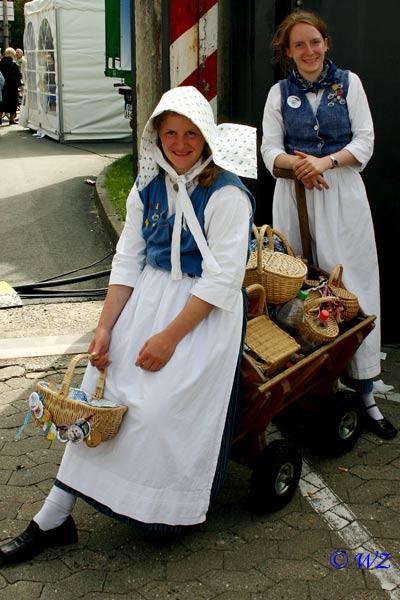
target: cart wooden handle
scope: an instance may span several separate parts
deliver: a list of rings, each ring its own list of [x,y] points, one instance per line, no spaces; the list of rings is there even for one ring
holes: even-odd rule
[[[278,178],[294,179],[296,199],[299,221],[301,239],[303,252],[302,251],[303,256],[310,265],[312,262],[312,257],[310,236],[309,227],[308,214],[307,209],[304,184],[296,178],[293,171],[288,169],[274,168],[273,171],[273,175]]]

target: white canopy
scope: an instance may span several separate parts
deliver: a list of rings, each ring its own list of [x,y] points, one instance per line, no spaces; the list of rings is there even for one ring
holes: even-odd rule
[[[53,10],[59,8],[67,10],[74,10],[94,12],[104,12],[104,1],[94,0],[33,0],[25,4],[25,15],[29,15],[35,13],[46,10]]]
[[[62,141],[105,139],[121,139],[130,136],[131,132],[128,120],[124,118],[124,101],[112,84],[119,80],[105,77],[105,17],[104,0],[33,0],[25,4],[25,54],[27,58],[27,106],[29,127],[42,130],[49,136]]]

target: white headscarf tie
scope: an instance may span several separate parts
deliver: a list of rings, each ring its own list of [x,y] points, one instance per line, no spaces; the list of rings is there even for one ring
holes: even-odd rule
[[[190,171],[189,175],[178,175],[173,168],[165,159],[158,146],[154,153],[156,162],[167,172],[173,183],[173,188],[176,193],[175,218],[172,236],[171,257],[171,266],[172,264],[171,276],[174,281],[182,278],[180,259],[180,243],[183,218],[185,218],[187,225],[195,240],[203,259],[206,269],[215,274],[220,273],[221,269],[212,254],[209,248],[200,225],[198,221],[186,188],[187,184],[198,176],[204,169],[207,164],[213,160],[211,156],[204,162],[195,169]]]

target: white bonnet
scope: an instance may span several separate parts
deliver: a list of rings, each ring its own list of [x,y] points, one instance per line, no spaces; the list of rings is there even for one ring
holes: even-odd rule
[[[179,86],[164,93],[148,121],[144,129],[141,140],[139,158],[139,171],[137,185],[139,191],[143,189],[158,175],[159,167],[155,159],[155,148],[157,147],[158,135],[153,125],[153,118],[166,111],[172,111],[182,115],[191,120],[201,131],[212,152],[213,162],[222,168],[241,176],[251,178],[257,178],[256,129],[248,126],[229,123],[225,123],[218,126],[215,124],[214,117],[210,104],[206,99],[194,86]]]

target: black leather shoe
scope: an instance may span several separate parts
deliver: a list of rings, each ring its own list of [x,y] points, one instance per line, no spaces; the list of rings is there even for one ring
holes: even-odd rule
[[[13,564],[31,559],[46,548],[53,546],[61,546],[78,542],[78,536],[75,524],[73,518],[69,515],[64,523],[60,526],[47,531],[42,531],[38,525],[32,520],[24,532],[12,540],[0,546],[0,565]]]
[[[397,435],[397,430],[392,424],[389,420],[384,417],[381,419],[376,420],[366,415],[365,421],[369,429],[374,433],[380,437],[387,440],[392,439]]]

